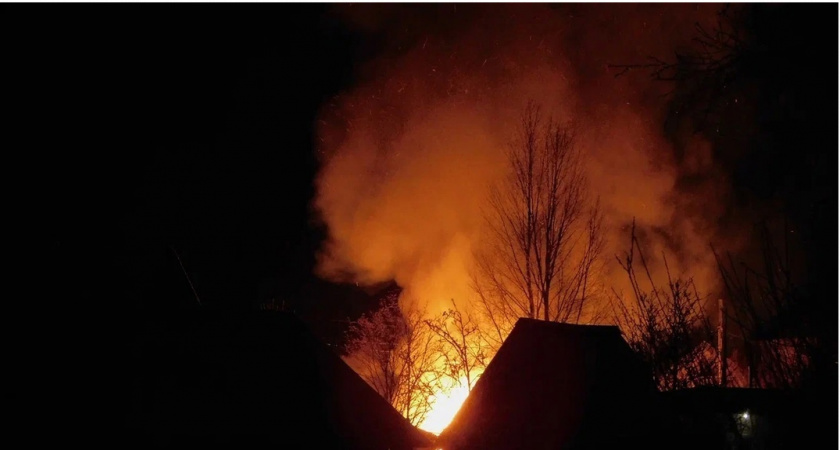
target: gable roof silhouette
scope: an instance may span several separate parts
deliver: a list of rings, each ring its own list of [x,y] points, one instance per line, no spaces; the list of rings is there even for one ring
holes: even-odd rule
[[[484,372],[448,428],[440,435],[437,446],[446,449],[526,449],[603,448],[612,445],[644,444],[646,448],[655,447],[661,417],[655,387],[648,373],[621,336],[618,327],[575,325],[521,318]]]
[[[296,318],[286,313],[265,311],[242,313],[201,311],[151,320],[139,333],[135,341],[134,400],[129,426],[135,434],[138,447],[207,448],[331,448],[354,449],[408,449],[430,446],[428,435],[414,427]]]

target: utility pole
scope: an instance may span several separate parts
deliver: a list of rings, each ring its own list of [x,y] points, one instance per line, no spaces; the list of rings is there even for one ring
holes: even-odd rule
[[[724,299],[720,298],[718,300],[719,317],[718,332],[718,352],[719,356],[718,375],[719,383],[721,387],[726,387],[727,383],[727,373],[726,342],[726,320]]]

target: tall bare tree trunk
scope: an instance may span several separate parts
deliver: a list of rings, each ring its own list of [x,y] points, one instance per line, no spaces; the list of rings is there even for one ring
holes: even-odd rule
[[[539,108],[532,102],[523,114],[515,138],[508,149],[509,177],[503,182],[493,187],[485,219],[489,230],[488,247],[477,254],[477,273],[472,279],[485,312],[501,336],[505,334],[499,327],[511,327],[519,317],[538,318],[548,321],[576,321],[581,319],[584,304],[591,293],[586,287],[594,280],[589,274],[603,247],[598,203],[588,207],[587,183],[580,154],[576,147],[572,131],[554,120],[542,118]]]

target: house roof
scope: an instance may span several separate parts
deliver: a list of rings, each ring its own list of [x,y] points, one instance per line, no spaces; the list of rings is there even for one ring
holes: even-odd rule
[[[647,372],[623,339],[617,327],[573,325],[528,319],[520,319],[491,362],[449,427],[441,434],[437,446],[447,449],[497,448],[516,449],[600,448],[612,444],[630,445],[636,439],[643,439],[649,449],[651,445],[651,435],[661,416],[653,383]]]
[[[301,441],[311,448],[403,449],[429,446],[428,437],[410,424],[333,352],[311,334],[299,320],[287,313],[263,311],[236,314],[202,311],[150,320],[138,335],[135,343],[134,402],[129,426],[143,439],[150,440],[157,446],[207,445],[217,448],[250,448]]]

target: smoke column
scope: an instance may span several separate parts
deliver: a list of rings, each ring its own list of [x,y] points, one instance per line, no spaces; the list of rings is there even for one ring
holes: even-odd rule
[[[716,15],[717,5],[631,4],[524,5],[342,5],[334,12],[369,42],[374,55],[359,63],[354,86],[323,105],[318,124],[320,170],[314,207],[328,229],[328,240],[318,256],[318,274],[329,279],[369,283],[394,279],[409,295],[428,303],[432,311],[470,297],[469,273],[483,222],[482,210],[489,186],[505,173],[504,150],[527,100],[537,100],[546,115],[575,124],[578,145],[584,153],[592,194],[601,197],[608,243],[603,255],[604,284],[622,288],[623,276],[614,257],[628,249],[630,224],[634,217],[655,272],[661,275],[661,253],[667,252],[672,273],[692,275],[702,291],[715,289],[716,269],[708,245],[711,241],[724,250],[738,247],[730,231],[716,226],[728,200],[728,180],[711,156],[710,145],[699,138],[689,139],[678,158],[663,129],[668,87],[639,72],[616,77],[608,65],[644,61],[651,55],[670,55],[689,44],[697,23],[710,23]],[[685,176],[703,179],[703,185],[689,192],[676,188]]]

